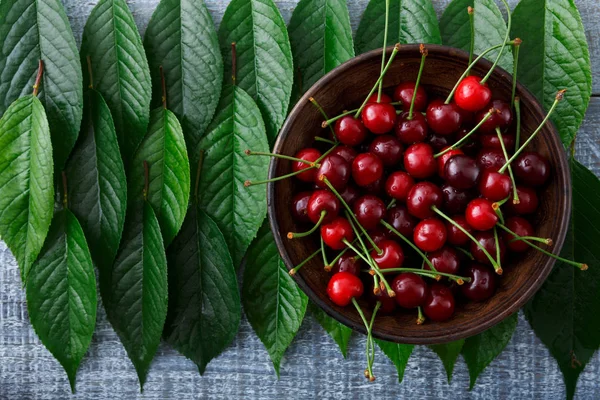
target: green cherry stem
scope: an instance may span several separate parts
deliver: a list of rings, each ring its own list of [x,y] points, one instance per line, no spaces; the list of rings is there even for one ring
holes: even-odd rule
[[[455,246],[454,249],[462,253],[466,256],[471,260],[474,260],[474,258],[472,254],[469,251],[458,246]]]
[[[395,294],[389,285],[383,274],[364,246],[364,243],[361,242],[364,250],[364,254],[358,249],[345,239],[344,238],[343,243],[352,250],[370,266],[375,275],[379,277],[385,288],[389,297],[395,297]]]
[[[308,165],[311,166],[315,165],[315,162],[310,161],[282,154],[273,153],[269,152],[264,152],[254,151],[247,149],[246,151],[245,149],[245,154],[249,156],[262,156],[273,157],[288,160],[290,161],[303,163]]]
[[[267,183],[280,181],[298,175],[311,169],[313,169],[317,167],[315,166],[310,166],[310,167],[300,170],[287,174],[279,176],[269,179],[257,181],[252,181],[248,180],[244,182],[244,186],[247,187],[258,185],[266,184]]]
[[[417,309],[418,315],[416,323],[418,325],[422,325],[424,324],[426,320],[423,313],[422,309],[423,308],[419,306]]]
[[[323,210],[320,215],[319,219],[315,225],[309,230],[305,232],[296,233],[292,232],[288,232],[287,237],[288,239],[292,239],[301,238],[309,236],[315,232],[320,226],[327,215],[327,211]]]
[[[507,0],[501,0],[507,12],[508,16],[507,25],[507,29],[505,37],[504,42],[498,53],[498,54],[494,63],[484,78],[480,82],[481,85],[485,84],[492,74],[499,62],[508,42],[509,42],[512,23],[512,18],[511,11],[510,7],[506,1]]]
[[[475,37],[474,15],[474,11],[475,11],[473,7],[469,6],[467,10],[468,12],[469,19],[470,33],[470,42],[469,61],[469,65],[472,63],[474,55]]]
[[[327,260],[326,250],[325,248],[324,241],[322,236],[320,236],[321,240],[320,239],[321,248],[321,252],[324,265],[324,268],[328,268],[326,267],[331,265],[330,264]]]
[[[514,59],[513,76],[512,89],[511,104],[515,107],[516,91],[517,82],[518,68],[519,58],[520,46],[522,42],[519,38],[515,38],[513,42],[514,42]]]
[[[425,44],[420,44],[420,52],[422,56],[419,70],[415,84],[415,88],[414,89],[408,116],[407,119],[412,121],[413,117],[413,112],[416,99],[417,95],[417,90],[419,86],[421,78],[424,68],[425,62],[428,52],[424,45]]]
[[[382,271],[383,273],[400,272],[400,273],[405,272],[409,272],[434,279],[436,279],[436,275],[439,275],[443,277],[446,277],[456,282],[461,285],[465,282],[469,282],[472,280],[467,277],[463,277],[451,274],[438,272],[435,273],[420,269],[416,268],[389,268],[391,269],[386,269]]]
[[[316,136],[314,139],[315,141],[327,143],[332,145],[336,145],[336,142],[333,141],[319,136]]]
[[[350,115],[356,113],[359,109],[357,108],[349,111],[345,111],[335,117],[331,118],[328,120],[322,122],[321,126],[324,128],[341,118],[345,116]],[[400,101],[396,101],[396,102],[389,103],[394,106],[402,105],[404,104]]]
[[[508,169],[509,176],[512,184],[513,196],[513,204],[519,204],[520,202],[517,189],[516,182],[514,177],[513,170],[509,164]],[[509,156],[504,143],[502,134],[500,128],[496,126],[496,131],[500,144],[505,160],[509,160]]]
[[[515,150],[519,149],[520,144],[521,128],[521,118],[520,97],[516,96],[514,100],[514,106],[516,117],[516,131],[515,146]]]
[[[330,119],[329,118],[324,110],[316,100],[312,97],[310,97],[309,100],[317,109],[325,119],[326,120]],[[333,137],[337,140],[334,130],[332,126],[330,126],[331,134],[332,132]]]
[[[372,372],[372,367],[371,358],[372,360],[371,351],[372,348],[374,351],[372,336],[372,325],[369,323],[356,299],[353,296],[352,302],[356,309],[359,315],[362,320],[364,325],[367,332],[366,357],[367,359],[367,369],[365,372],[365,376],[371,381],[376,380]],[[382,303],[378,302],[375,307],[372,318],[374,319],[374,316]]]
[[[400,238],[416,251],[422,258],[424,262],[428,265],[432,272],[438,272],[434,266],[424,253],[413,243],[401,233],[397,230],[391,225],[384,220],[380,220],[380,223],[389,230]]]
[[[318,255],[321,251],[321,249],[319,249],[310,255],[304,260],[299,264],[293,268],[289,271],[289,275],[294,276],[298,271],[300,269],[311,260]]]
[[[384,74],[385,64],[386,56],[385,58],[387,44],[388,30],[389,22],[389,18],[390,0],[385,0],[385,13],[384,34],[382,52],[381,68],[380,73],[382,75]],[[383,84],[382,80],[379,81],[378,89],[377,102],[380,103],[381,99]]]
[[[496,252],[496,260],[498,264],[501,264],[501,253],[500,249],[499,240],[498,234],[496,226],[494,226],[493,233],[494,233],[494,237]]]
[[[553,244],[553,240],[549,238],[544,238],[532,236],[521,236],[521,237],[510,240],[509,243],[511,243],[519,241],[527,240],[541,243],[548,246],[552,246]]]
[[[461,146],[465,142],[467,141],[469,137],[475,133],[494,113],[498,113],[498,110],[492,107],[485,115],[483,119],[468,133],[462,138],[455,143],[444,150],[434,155],[434,158],[438,158],[448,152]]]
[[[380,308],[382,303],[378,301],[373,311],[370,322],[369,327],[369,331],[371,334],[371,338],[370,343],[371,351],[369,361],[369,365],[370,375],[369,379],[370,381],[374,381],[375,380],[375,376],[373,375],[372,370],[375,358],[375,346],[374,341],[372,335],[372,331],[374,323],[375,318],[377,313]]]

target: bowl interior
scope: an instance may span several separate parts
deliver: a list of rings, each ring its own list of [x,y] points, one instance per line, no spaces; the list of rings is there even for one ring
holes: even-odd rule
[[[553,259],[531,249],[517,259],[513,257],[503,265],[504,275],[499,279],[497,292],[491,299],[480,303],[466,303],[458,300],[455,315],[448,321],[440,323],[428,321],[423,325],[416,325],[416,312],[409,310],[398,311],[391,315],[379,315],[375,321],[374,336],[385,340],[403,343],[428,344],[448,342],[476,334],[494,325],[518,310],[537,290],[551,271]],[[292,156],[301,148],[313,146],[313,138],[318,135],[325,136],[328,132],[320,126],[324,119],[307,98],[314,97],[331,117],[346,110],[358,107],[379,76],[382,50],[376,50],[350,60],[321,79],[301,99],[288,117],[275,146],[275,152]],[[538,236],[553,238],[555,245],[553,251],[559,250],[564,240],[569,216],[571,189],[568,166],[564,150],[553,125],[549,122],[529,146],[549,158],[552,168],[551,181],[539,192],[541,203],[538,211],[532,218]],[[290,240],[286,238],[287,232],[301,231],[307,229],[294,221],[289,210],[293,194],[297,192],[298,181],[293,178],[269,184],[268,193],[270,221],[279,250],[288,269],[298,264],[320,247],[316,235],[304,239]],[[468,53],[448,47],[428,45],[429,51],[421,81],[430,97],[447,95],[468,65]],[[295,279],[307,295],[330,315],[343,323],[365,333],[359,315],[353,307],[339,308],[328,299],[325,289],[330,275],[324,271],[321,257],[316,257],[300,270]],[[416,79],[420,62],[420,53],[417,45],[402,46],[384,80],[384,86],[388,91],[401,82]],[[517,91],[521,101],[523,141],[539,124],[546,115],[541,106],[525,88],[519,85]],[[510,100],[513,80],[504,70],[497,69],[488,82],[495,98]],[[273,159],[270,169],[270,178],[291,172],[290,161]],[[483,59],[474,69],[475,75],[484,76],[492,65]],[[361,306],[370,313],[370,308],[365,300],[361,300]],[[391,54],[391,48],[387,48],[387,55]]]

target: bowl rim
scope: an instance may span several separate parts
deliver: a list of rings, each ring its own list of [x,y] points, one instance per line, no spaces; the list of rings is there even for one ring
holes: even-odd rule
[[[494,326],[521,309],[525,304],[541,287],[551,272],[556,259],[547,256],[546,262],[541,266],[540,273],[532,284],[523,291],[514,303],[489,318],[473,324],[462,330],[428,337],[393,335],[380,332],[374,326],[372,334],[376,338],[396,343],[419,344],[437,344],[449,342],[473,336]],[[383,48],[379,48],[354,57],[335,68],[321,78],[303,94],[285,120],[273,148],[274,153],[278,153],[290,133],[291,126],[306,102],[327,83],[335,77],[372,58],[381,58]],[[293,279],[306,295],[312,301],[329,316],[341,323],[361,333],[366,334],[365,326],[350,319],[330,306],[327,302],[321,300],[300,274],[294,274]],[[278,251],[288,270],[292,269],[294,266],[279,234],[279,226],[275,213],[275,182],[270,182],[267,186],[267,202],[269,223]],[[565,151],[559,153],[560,163],[568,168],[557,168],[556,173],[565,183],[563,190],[566,195],[562,213],[570,213],[572,200],[572,190],[570,169]],[[440,45],[426,44],[430,55],[441,54],[450,55],[468,64],[469,53],[461,49]],[[523,85],[517,81],[517,93],[535,109],[545,115],[548,114],[534,95]],[[564,218],[558,229],[559,235],[554,240],[553,251],[562,249],[568,228],[570,218]],[[552,134],[550,139],[553,145],[563,147],[556,126],[548,119],[548,126]],[[498,65],[493,72],[503,80],[512,80],[512,76]],[[419,51],[419,44],[407,44],[400,47],[399,53]],[[273,159],[270,163],[268,174],[270,179],[275,176],[277,160]],[[493,63],[483,58],[477,62],[478,66],[488,69],[492,67]],[[393,46],[385,48],[386,54],[392,53]]]

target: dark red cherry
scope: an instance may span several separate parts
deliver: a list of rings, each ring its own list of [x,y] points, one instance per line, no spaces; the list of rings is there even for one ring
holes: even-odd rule
[[[334,274],[329,281],[327,288],[327,293],[330,299],[337,305],[343,307],[347,306],[353,299],[362,296],[364,290],[364,286],[361,280],[357,276],[347,272],[339,272]]]
[[[398,171],[390,174],[387,179],[385,187],[386,189],[386,193],[391,197],[402,202],[406,202],[406,199],[410,190],[415,184],[414,179],[407,173],[402,171]]]
[[[431,135],[430,135],[427,140],[426,142],[433,148],[436,153],[446,148],[455,142],[451,136]]]
[[[381,304],[379,311],[379,313],[390,314],[394,312],[397,308],[397,304],[395,298],[389,296],[386,290],[381,290],[378,294],[374,294],[370,292],[374,302],[380,302]]]
[[[382,226],[380,226],[376,228],[368,231],[368,233],[371,238],[375,244],[379,245],[382,241],[387,240],[391,240],[392,238],[387,229],[386,229]]]
[[[527,185],[532,186],[540,186],[547,182],[550,175],[550,165],[547,159],[537,152],[524,152],[520,154],[512,165],[512,168],[517,179]]]
[[[420,219],[430,218],[436,214],[432,209],[433,205],[439,208],[442,204],[443,196],[441,189],[432,183],[428,182],[419,182],[411,188],[407,197],[407,202],[406,202],[408,210],[412,215]]]
[[[449,159],[446,163],[444,171],[444,177],[447,183],[458,189],[469,189],[475,187],[479,180],[481,170],[474,159],[465,155],[455,155]]]
[[[404,154],[404,166],[406,171],[415,178],[420,179],[425,179],[434,175],[437,170],[437,164],[431,146],[425,143],[416,143],[407,148]]]
[[[404,111],[408,111],[410,107],[414,93],[416,82],[403,82],[398,85],[395,89],[393,96],[395,101],[401,101],[403,106]],[[417,89],[417,93],[414,104],[414,112],[422,112],[426,110],[427,104],[427,94],[425,90],[421,85]]]
[[[391,98],[387,95],[384,93],[382,93],[380,98],[378,102],[378,95],[379,94],[375,93],[368,98],[367,103],[367,104],[374,103],[385,103],[387,104],[392,103],[392,98]]]
[[[484,149],[477,155],[477,162],[480,167],[484,170],[498,171],[499,169],[503,167],[506,162],[506,159],[503,154],[501,150],[495,149]]]
[[[363,187],[363,188],[367,193],[379,196],[384,195],[385,189],[385,177],[383,176],[376,181],[370,184]]]
[[[364,108],[361,115],[364,125],[367,129],[375,134],[383,134],[389,132],[393,129],[396,119],[396,109],[391,104],[381,103],[368,103]]]
[[[340,256],[340,257],[335,264],[332,269],[332,273],[347,272],[357,276],[360,274],[360,270],[364,264],[362,260],[354,252],[348,251]]]
[[[351,172],[350,164],[342,157],[336,154],[330,154],[321,161],[321,166],[317,169],[316,180],[316,185],[322,188],[327,188],[325,182],[320,179],[323,176],[327,178],[333,187],[337,190],[343,190],[346,186],[349,180]]]
[[[345,202],[350,206],[352,207],[356,200],[361,196],[361,192],[359,190],[356,186],[348,184],[344,190],[340,192],[340,195]]]
[[[420,113],[413,112],[412,119],[408,119],[409,113],[404,111],[397,119],[395,127],[395,132],[396,136],[402,143],[411,144],[425,141],[428,135],[428,126],[425,117]]]
[[[363,187],[373,183],[382,177],[384,168],[383,163],[379,157],[372,153],[368,152],[357,155],[352,164],[352,176],[356,184]]]
[[[438,169],[438,173],[440,177],[444,178],[446,162],[452,157],[456,155],[462,155],[464,154],[462,150],[460,149],[451,149],[453,150],[449,150],[437,158]],[[442,149],[446,151],[447,148]]]
[[[465,214],[466,221],[474,230],[485,231],[492,229],[498,221],[498,217],[494,209],[491,201],[483,198],[477,198],[468,203]]]
[[[382,200],[378,197],[373,195],[365,195],[356,200],[353,206],[354,213],[359,223],[367,230],[377,227],[386,214],[386,207]]]
[[[467,205],[474,197],[474,195],[471,191],[459,189],[447,184],[446,184],[441,187],[443,198],[442,208],[450,214],[459,214],[463,213],[466,209]]]
[[[404,253],[402,247],[396,242],[392,240],[383,240],[378,246],[382,253],[378,253],[375,249],[371,252],[371,256],[376,263],[380,269],[387,269],[400,268],[404,261]]]
[[[307,208],[309,200],[313,192],[300,192],[293,196],[292,203],[292,215],[296,221],[301,222],[311,222],[307,214]]]
[[[364,141],[368,133],[362,121],[351,115],[347,115],[337,120],[334,126],[334,131],[337,138],[341,143],[350,146],[356,146]]]
[[[391,167],[397,165],[401,161],[402,157],[403,147],[400,141],[392,135],[383,135],[375,138],[369,146],[369,152],[378,156],[386,167]]]
[[[466,154],[470,156],[475,156],[479,152],[480,146],[479,142],[477,140],[478,137],[477,132],[470,135],[461,146],[461,150]],[[456,141],[463,139],[466,135],[470,133],[473,127],[469,125],[470,126],[464,126],[457,132],[456,137]]]
[[[494,235],[492,231],[487,231],[483,232],[475,232],[473,236],[486,250],[490,254],[493,259],[496,259],[496,247]],[[475,242],[471,241],[470,248],[471,253],[476,261],[486,264],[491,264],[490,260]],[[504,260],[506,249],[505,243],[501,236],[499,236],[498,240],[500,251],[500,259],[501,265]]]
[[[454,224],[448,222],[446,223],[447,233],[447,242],[455,246],[464,246],[469,243],[471,239],[461,230]],[[456,216],[452,217],[453,221],[469,233],[472,234],[473,232],[472,228],[468,224],[465,218],[461,214]]]
[[[395,298],[398,305],[404,308],[408,308],[409,309],[418,307],[423,305],[428,293],[428,288],[426,283],[421,276],[411,273],[401,273],[393,279],[391,286],[396,295]]]
[[[354,233],[351,225],[348,220],[342,217],[338,217],[329,223],[321,225],[320,232],[324,242],[326,245],[335,250],[341,250],[346,247],[344,240],[351,242],[354,240]]]
[[[482,121],[491,108],[494,108],[500,112],[494,112],[490,118],[480,126],[479,131],[484,134],[496,133],[496,129],[498,126],[502,132],[511,125],[513,118],[511,106],[507,102],[500,100],[493,100],[489,105],[477,113],[475,119],[477,124]]]
[[[478,186],[480,194],[492,201],[499,201],[508,197],[512,188],[512,184],[509,175],[488,170],[483,172],[481,179]]]
[[[505,222],[505,226],[510,230],[516,234],[521,237],[534,235],[534,229],[532,225],[524,218],[515,216],[508,218]],[[517,240],[513,241],[517,237],[507,232],[503,232],[503,238],[506,243],[510,251],[517,252],[524,252],[529,249],[529,245],[523,241]]]
[[[413,238],[414,244],[422,250],[426,252],[431,252],[439,250],[445,244],[447,237],[447,232],[444,223],[438,219],[434,218],[421,220],[414,229]]]
[[[319,150],[312,148],[306,148],[301,150],[293,156],[296,158],[308,161],[313,162],[320,158],[322,154]],[[317,169],[313,168],[297,175],[296,174],[296,178],[302,181],[307,182],[314,182],[317,176]],[[300,171],[306,169],[310,167],[310,165],[302,162],[296,161],[298,162],[292,162],[292,171],[295,172]]]
[[[449,104],[445,104],[441,99],[437,99],[428,104],[426,115],[426,118],[431,129],[436,133],[440,135],[448,135],[457,132],[460,128],[463,121],[463,116],[460,109],[456,103],[452,102]]]
[[[438,272],[451,274],[455,274],[458,272],[460,265],[460,258],[458,252],[451,247],[445,246],[440,249],[434,252],[428,253],[427,257],[432,264]],[[425,269],[430,270],[429,266],[425,263]]]
[[[308,201],[307,210],[307,214],[310,221],[316,224],[321,217],[322,212],[326,212],[323,222],[327,223],[333,221],[338,216],[340,209],[340,203],[337,197],[331,192],[327,190],[315,190]]]
[[[480,264],[474,263],[465,271],[465,277],[471,278],[470,282],[465,282],[461,287],[462,294],[470,300],[478,302],[486,300],[494,294],[496,287],[496,275],[490,268]]]
[[[502,150],[502,146],[498,136],[496,132],[479,135],[479,139],[481,144],[483,148],[492,148]],[[516,136],[512,134],[503,134],[502,136],[503,142],[507,152],[511,152],[512,149],[514,149],[516,141]]]
[[[430,320],[437,322],[442,322],[451,318],[454,312],[455,304],[454,296],[449,288],[439,283],[434,283],[430,288],[428,295],[423,306],[423,311]]]
[[[392,226],[396,230],[404,236],[410,239],[412,235],[417,222],[414,217],[409,214],[408,210],[405,206],[401,205],[395,205],[388,210],[385,218],[386,222]],[[390,236],[394,236],[393,234]]]
[[[510,211],[516,214],[523,215],[534,213],[538,208],[539,204],[539,200],[538,196],[536,192],[533,188],[517,185],[517,193],[520,202],[517,204],[513,204],[513,196],[506,204]]]
[[[342,157],[343,158],[351,165],[354,160],[358,154],[358,153],[354,148],[347,146],[343,145],[339,145],[333,150],[331,154],[336,154]]]
[[[472,112],[476,112],[485,108],[492,98],[492,92],[486,83],[481,83],[482,78],[472,75],[463,79],[459,84],[455,93],[455,100],[457,105],[463,109]]]

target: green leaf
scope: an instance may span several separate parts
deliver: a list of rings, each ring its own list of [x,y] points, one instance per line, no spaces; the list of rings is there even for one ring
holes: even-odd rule
[[[169,275],[169,309],[163,337],[180,352],[198,365],[200,373],[204,373],[207,364],[224,350],[233,340],[238,330],[241,316],[241,306],[235,270],[224,238],[215,222],[203,211],[193,204],[179,234],[168,250]]]
[[[592,82],[590,58],[584,29],[578,9],[572,0],[522,0],[514,10],[512,35],[520,38],[524,41],[520,48],[518,79],[527,86],[547,109],[551,107],[557,92],[562,89],[567,89],[564,99],[558,107],[552,118],[560,133],[564,144],[570,146],[582,122],[587,109],[592,91]]]
[[[77,139],[82,116],[83,99],[82,86],[82,75],[76,43],[63,6],[60,0],[2,0],[0,4],[0,116],[4,113],[13,101],[32,92],[38,70],[38,60],[44,61],[44,70],[38,96],[45,109],[51,134],[54,151],[53,157],[56,171],[61,171]]]
[[[410,43],[418,43],[441,44],[440,30],[436,14],[432,4],[431,0],[390,0],[390,7],[387,46],[391,46],[397,43],[405,44]],[[385,18],[385,0],[370,0],[359,24],[355,38],[355,47],[358,54],[383,47]]]
[[[598,243],[600,239],[600,181],[592,172],[575,160],[571,160],[571,169],[573,190],[571,224],[561,255],[567,259],[587,263],[590,269],[582,271],[568,264],[557,262],[551,274],[531,301],[524,308],[525,315],[536,334],[547,347],[552,355],[557,361],[565,380],[568,399],[573,398],[579,375],[600,345],[600,321],[597,316],[600,312],[600,250]]]
[[[188,149],[193,150],[213,117],[219,100],[223,78],[223,65],[217,36],[212,19],[203,0],[161,0],[152,17],[145,34],[145,45],[152,78],[153,94],[153,103],[156,108],[162,104],[161,78],[159,67],[164,69],[167,93],[168,107],[178,118],[182,126]]]
[[[414,345],[394,343],[385,341],[378,339],[374,339],[378,346],[383,352],[392,362],[395,366],[397,370],[399,383],[402,382],[407,364],[414,348]]]
[[[142,389],[151,363],[159,344],[167,312],[168,287],[167,278],[167,262],[159,225],[152,206],[145,200],[128,208],[123,236],[117,257],[112,269],[100,277],[100,287],[108,318],[124,346],[137,372]]]
[[[294,65],[299,74],[300,79],[296,79],[296,84],[300,84],[299,92],[303,93],[324,75],[336,67],[354,56],[352,33],[346,0],[301,0],[297,5],[291,17],[288,29],[293,57]]]
[[[469,51],[471,43],[471,31],[467,9],[470,5],[474,7],[475,43],[474,48],[475,54],[480,54],[490,47],[503,43],[505,39],[507,28],[503,15],[494,0],[453,0],[445,10],[440,20],[440,26],[443,44]],[[512,74],[513,68],[513,58],[511,49],[509,45],[505,49],[498,65]],[[494,50],[485,57],[493,62],[498,54],[498,50]]]
[[[100,92],[111,110],[123,159],[126,166],[145,135],[149,120],[149,107],[151,99],[151,83],[148,64],[140,36],[129,8],[124,0],[100,0],[91,13],[84,29],[81,48],[82,65],[87,65],[86,57],[90,56],[93,79],[88,74],[84,74],[84,84],[86,88],[93,81],[94,88]]]
[[[55,213],[46,241],[37,261],[32,266],[27,284],[27,308],[32,326],[42,342],[63,367],[68,376],[73,391],[75,387],[75,380],[78,367],[90,344],[95,327],[96,320],[97,298],[95,273],[89,249],[82,229],[76,217],[66,208]]]
[[[47,120],[43,105],[36,97],[29,95],[17,100],[7,109],[0,121],[0,184],[0,236],[10,249],[19,264],[22,278],[25,283],[32,264],[41,250],[52,220],[54,203],[53,172],[53,165],[51,139]]]
[[[147,196],[148,201],[153,207],[159,222],[166,247],[172,241],[181,227],[187,210],[190,191],[190,167],[184,138],[181,127],[175,115],[170,111],[161,107],[152,111],[150,123],[148,132],[134,156],[129,176],[130,184],[129,188],[130,202],[134,202],[143,194],[145,182],[144,162],[148,162],[149,170],[149,186]]]
[[[510,340],[517,326],[518,316],[517,312],[503,321],[491,328],[475,336],[466,339],[461,352],[469,370],[470,380],[470,390],[474,387],[477,378],[484,370],[504,349]]]
[[[215,117],[210,126],[206,135],[199,144],[199,149],[193,153],[198,155],[201,149],[205,151],[199,187],[200,201],[201,206],[218,225],[224,235],[233,259],[234,266],[238,267],[249,245],[256,234],[266,214],[266,194],[265,187],[261,185],[245,187],[243,183],[247,180],[258,181],[266,178],[269,161],[266,157],[248,156],[244,153],[248,148],[257,151],[268,151],[269,147],[261,114],[253,100],[238,86],[225,86]]]
[[[353,330],[334,319],[330,317],[322,310],[312,302],[309,302],[308,306],[312,314],[318,322],[328,334],[337,344],[344,358],[346,357],[347,353],[348,344]]]
[[[295,283],[284,264],[281,260],[267,220],[260,230],[246,257],[247,263],[244,273],[242,291],[242,301],[247,318],[259,338],[265,346],[273,363],[276,372],[278,376],[282,357],[286,350],[293,340],[301,325],[307,307],[308,299]]]
[[[263,116],[269,140],[272,144],[286,118],[293,80],[293,63],[288,35],[285,24],[278,9],[272,0],[232,0],[224,13],[219,30],[219,37],[225,70],[225,78],[228,83],[232,73],[231,44],[235,41],[237,50],[237,84],[255,100]]]
[[[125,172],[120,153],[113,121],[109,108],[101,95],[96,90],[88,90],[85,95],[84,114],[79,139],[67,165],[68,198],[70,209],[80,222],[89,244],[92,258],[101,271],[111,267],[116,255],[123,230],[127,200],[127,192]]]
[[[460,340],[444,344],[432,345],[428,347],[436,353],[442,362],[447,374],[447,379],[449,384],[451,381],[453,372],[456,362],[466,340],[462,339]]]

